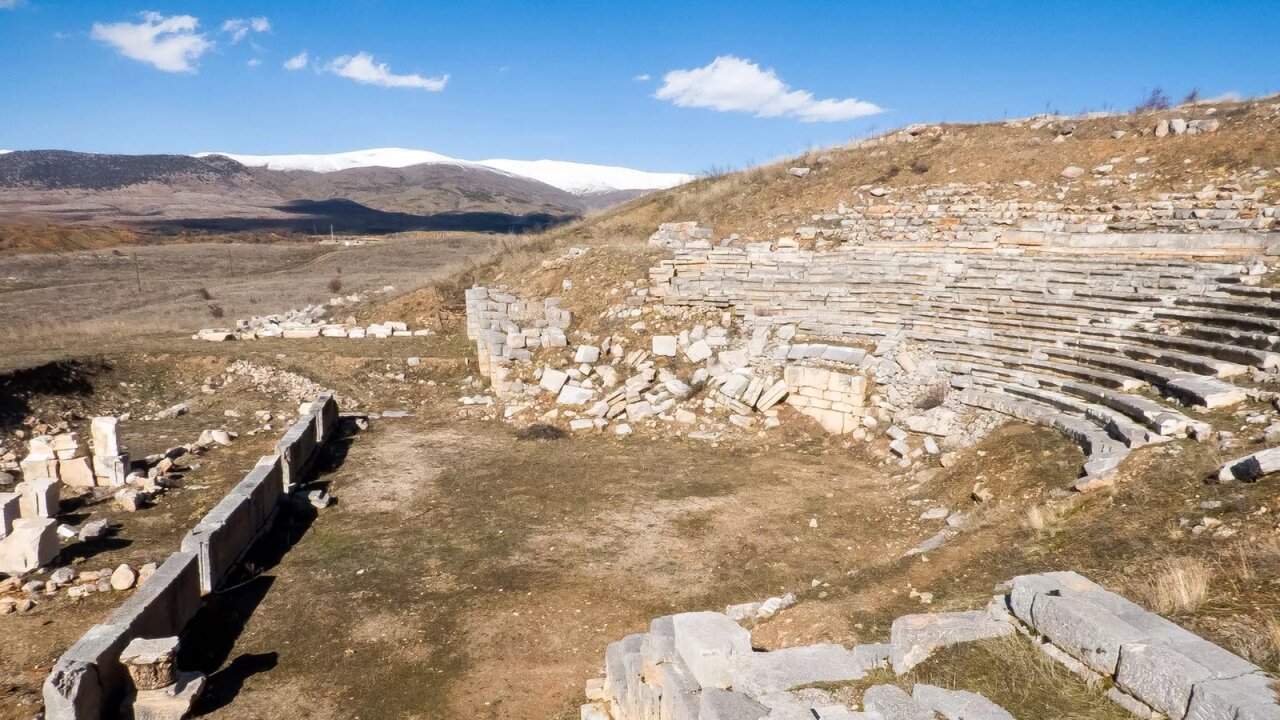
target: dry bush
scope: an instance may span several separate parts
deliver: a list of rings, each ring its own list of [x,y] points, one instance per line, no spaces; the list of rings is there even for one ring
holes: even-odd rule
[[[1198,558],[1181,557],[1168,559],[1157,563],[1139,588],[1139,594],[1152,609],[1163,614],[1194,612],[1207,600],[1212,573],[1207,564]]]
[[[225,317],[225,308],[219,304],[209,304],[207,307],[207,311],[210,317],[218,319]]]
[[[197,296],[201,299],[207,301],[212,299],[212,295],[207,288],[201,287],[196,292]]]
[[[926,387],[916,399],[914,403],[914,407],[921,410],[929,410],[941,406],[945,401],[948,391],[948,386],[942,382]]]
[[[336,276],[329,280],[327,287],[330,292],[335,294],[341,292],[344,286],[341,278]]]
[[[1163,91],[1161,87],[1157,86],[1151,90],[1149,94],[1134,109],[1135,112],[1144,112],[1168,110],[1172,105],[1170,98]]]

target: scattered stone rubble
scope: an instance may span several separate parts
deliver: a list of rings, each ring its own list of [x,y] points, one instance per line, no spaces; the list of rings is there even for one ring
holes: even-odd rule
[[[635,634],[608,645],[603,678],[588,681],[581,717],[592,720],[805,719],[932,720],[939,715],[948,718],[1012,719],[1012,715],[978,693],[916,683],[909,694],[894,684],[872,685],[861,694],[861,707],[842,705],[831,692],[814,686],[863,681],[872,670],[891,669],[899,677],[948,646],[1019,634],[1139,718],[1235,719],[1280,717],[1280,705],[1262,669],[1070,571],[1016,577],[984,610],[911,615],[895,619],[887,642],[845,647],[830,643],[762,652],[753,650],[750,633],[727,615],[711,612],[689,612],[654,619],[647,633]]]
[[[246,340],[273,338],[315,338],[319,337],[366,338],[410,337],[434,335],[434,331],[427,329],[412,330],[406,323],[391,320],[362,326],[352,316],[343,321],[327,319],[333,309],[367,300],[370,295],[357,293],[333,298],[326,302],[276,315],[258,316],[237,320],[234,328],[205,328],[193,335],[191,339],[211,341]],[[385,286],[377,294],[384,294],[394,290],[393,286]]]

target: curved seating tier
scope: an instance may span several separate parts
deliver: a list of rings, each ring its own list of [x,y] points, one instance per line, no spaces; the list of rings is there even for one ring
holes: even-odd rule
[[[1229,378],[1280,367],[1280,289],[1257,287],[1259,265],[1123,258],[1091,258],[865,249],[814,252],[793,250],[770,251],[756,247],[682,250],[653,270],[654,292],[669,305],[725,307],[756,323],[795,324],[800,337],[908,340],[930,346],[941,370],[951,375],[961,402],[1058,429],[1079,442],[1088,457],[1080,484],[1087,487],[1105,480],[1130,448],[1179,436],[1204,437],[1211,427],[1184,414],[1178,404],[1211,409],[1235,405],[1249,396]]]

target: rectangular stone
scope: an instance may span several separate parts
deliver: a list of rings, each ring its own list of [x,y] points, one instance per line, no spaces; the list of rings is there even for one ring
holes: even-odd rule
[[[37,479],[29,479],[17,485],[16,489],[19,496],[20,516],[34,518],[38,517],[49,518],[55,517],[59,509],[60,497],[59,481],[55,479],[46,477]]]
[[[183,629],[198,610],[201,602],[199,568],[196,555],[188,552],[178,552],[170,555],[149,578],[109,616],[107,623],[126,627],[129,638],[155,638],[181,635]]]
[[[58,476],[62,482],[70,487],[84,488],[96,486],[95,476],[90,458],[86,457],[76,457],[76,458],[58,461]]]
[[[94,417],[91,422],[91,441],[94,455],[111,456],[117,456],[122,453],[118,436],[118,419],[114,417]]]
[[[0,493],[0,538],[3,538],[11,532],[13,522],[20,517],[20,496],[16,493]]]
[[[124,485],[130,469],[129,455],[127,453],[118,455],[94,455],[92,459],[94,480],[96,486],[117,487]]]
[[[200,590],[205,593],[211,592],[220,586],[227,573],[256,537],[258,528],[254,524],[254,504],[249,496],[232,493],[210,511],[182,540],[181,546],[182,552],[194,554],[198,558]]]

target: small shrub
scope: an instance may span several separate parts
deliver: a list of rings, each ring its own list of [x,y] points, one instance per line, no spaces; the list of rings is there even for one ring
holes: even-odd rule
[[[212,300],[212,296],[209,290],[205,288],[201,287],[195,293],[203,300],[207,301]]]
[[[337,293],[341,292],[344,286],[340,277],[335,276],[329,281],[327,286],[329,291],[332,293]]]
[[[1180,104],[1185,105],[1193,105],[1199,102],[1201,95],[1198,88],[1192,88],[1184,98]]]
[[[914,401],[914,407],[921,410],[929,410],[941,406],[945,401],[948,390],[946,385],[940,383],[926,387],[919,397]]]
[[[1162,614],[1195,612],[1207,599],[1211,573],[1209,567],[1199,559],[1186,557],[1168,559],[1156,564],[1150,576],[1146,579],[1143,594],[1150,607]]]
[[[564,430],[552,425],[540,423],[534,423],[520,430],[516,433],[517,440],[559,440],[568,437],[568,433]]]
[[[219,304],[212,304],[212,303],[207,306],[207,312],[211,317],[219,319],[225,317],[225,310],[223,306]]]
[[[1171,100],[1163,91],[1161,87],[1154,87],[1143,101],[1134,108],[1134,112],[1145,112],[1167,110],[1172,106]]]

